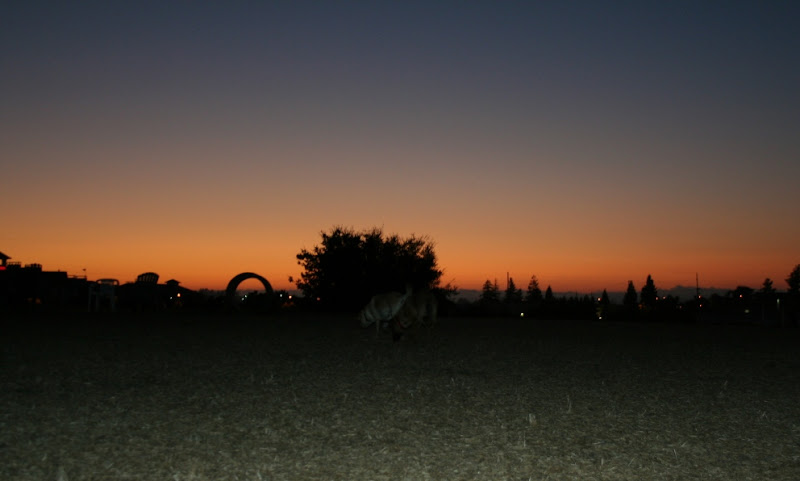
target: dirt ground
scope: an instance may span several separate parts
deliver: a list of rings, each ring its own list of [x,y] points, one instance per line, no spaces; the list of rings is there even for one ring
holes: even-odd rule
[[[800,330],[726,326],[640,325],[536,321],[443,319],[432,333],[394,344],[387,332],[376,340],[374,329],[361,330],[356,320],[321,316],[259,319],[225,318],[82,318],[17,321],[2,326],[0,368],[0,480],[604,480],[800,480]]]

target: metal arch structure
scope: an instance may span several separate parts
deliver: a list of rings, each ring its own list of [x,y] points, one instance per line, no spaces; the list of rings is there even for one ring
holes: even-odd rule
[[[236,292],[239,285],[246,280],[251,279],[257,279],[262,283],[265,289],[265,294],[270,297],[273,295],[273,289],[267,279],[257,274],[250,272],[245,272],[239,274],[232,278],[227,287],[226,292],[228,300],[235,305],[236,296]]]

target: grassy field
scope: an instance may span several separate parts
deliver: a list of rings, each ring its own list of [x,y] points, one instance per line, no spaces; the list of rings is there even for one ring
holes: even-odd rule
[[[356,321],[331,317],[250,319],[200,318],[127,318],[30,320],[3,326],[0,374],[0,479],[7,480],[590,480],[800,480],[800,330],[720,326],[677,326],[495,320],[443,319],[435,332],[393,344],[388,333],[376,339],[374,329],[361,330]]]

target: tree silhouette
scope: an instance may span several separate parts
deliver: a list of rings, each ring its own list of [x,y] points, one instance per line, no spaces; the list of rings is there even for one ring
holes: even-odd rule
[[[623,305],[627,308],[636,308],[638,305],[638,295],[636,290],[632,281],[629,281],[626,292],[623,299]]]
[[[508,304],[518,304],[522,302],[522,293],[521,289],[517,289],[514,282],[512,277],[509,277],[509,282],[504,294],[504,302]]]
[[[800,264],[797,264],[786,279],[786,282],[789,287],[787,293],[787,304],[785,308],[788,315],[790,323],[796,325],[800,322]]]
[[[500,302],[499,291],[499,287],[496,279],[493,284],[488,278],[483,285],[481,294],[479,298],[479,303],[487,306],[496,304]]]
[[[789,287],[787,292],[791,295],[796,296],[800,294],[800,263],[793,268],[789,275],[785,280]]]
[[[539,286],[538,280],[536,275],[533,275],[527,287],[525,301],[535,307],[541,304],[543,297],[542,291]]]
[[[438,287],[442,273],[438,268],[432,242],[426,238],[414,237],[402,238],[396,235],[385,236],[382,229],[376,228],[358,233],[352,229],[336,226],[329,233],[321,232],[322,242],[311,250],[303,249],[297,256],[298,263],[304,270],[296,284],[307,299],[319,299],[320,305],[337,310],[358,310],[376,293],[391,291],[403,291],[408,283],[415,288]]]
[[[604,289],[600,298],[599,303],[601,306],[606,307],[610,305],[610,300],[606,289]]]
[[[499,315],[502,311],[502,306],[500,300],[500,292],[497,280],[493,282],[487,279],[483,285],[480,295],[477,302],[478,312],[483,315]]]
[[[658,296],[657,290],[651,275],[648,275],[646,281],[645,285],[642,289],[640,298],[642,304],[645,308],[650,309],[654,308],[657,300]]]
[[[527,288],[524,301],[527,305],[527,309],[530,310],[530,314],[535,316],[539,314],[539,312],[543,305],[543,295],[539,285],[538,280],[536,275],[532,275]]]

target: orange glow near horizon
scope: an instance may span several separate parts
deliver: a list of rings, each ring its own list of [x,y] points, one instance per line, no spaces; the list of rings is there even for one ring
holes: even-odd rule
[[[505,288],[507,272],[514,281],[517,288],[525,290],[532,275],[536,275],[542,291],[549,286],[556,292],[598,293],[605,289],[609,291],[624,291],[630,279],[639,290],[648,275],[652,275],[658,288],[667,289],[678,285],[694,286],[695,274],[699,274],[701,287],[734,288],[740,285],[759,288],[766,277],[772,279],[776,289],[786,289],[784,280],[797,262],[777,252],[732,264],[726,256],[683,255],[675,256],[634,254],[628,257],[605,257],[588,245],[583,250],[549,251],[547,256],[539,255],[534,251],[525,256],[515,256],[514,252],[501,249],[485,250],[484,245],[450,245],[433,238],[440,266],[444,270],[442,284],[450,283],[461,289],[480,289],[486,280],[497,281],[501,289]],[[311,248],[319,242],[318,231],[304,243],[272,242],[271,249],[251,240],[234,243],[231,249],[222,248],[217,239],[174,242],[155,240],[151,243],[99,242],[83,246],[77,241],[68,246],[49,243],[18,245],[7,242],[3,252],[22,264],[41,263],[44,270],[60,270],[79,276],[86,274],[89,279],[114,278],[131,283],[142,272],[152,271],[160,274],[160,282],[175,278],[186,288],[223,290],[232,277],[242,272],[254,272],[267,278],[275,289],[295,290],[288,277],[299,279],[301,270],[294,257],[304,247]],[[439,235],[449,240],[445,232]]]
[[[125,283],[148,271],[158,272],[162,280],[176,279],[189,289],[224,289],[231,278],[242,272],[255,272],[267,278],[275,289],[293,289],[287,278],[298,279],[301,272],[295,256],[302,250],[320,244],[320,233],[340,224],[360,231],[380,226],[386,234],[427,236],[434,243],[443,281],[464,289],[480,289],[485,281],[497,279],[503,289],[508,271],[518,288],[525,289],[532,275],[536,275],[543,290],[549,285],[557,292],[623,291],[631,279],[638,290],[650,273],[660,288],[693,284],[697,272],[702,286],[728,288],[744,285],[756,288],[769,276],[780,290],[788,273],[800,260],[800,224],[793,220],[792,203],[766,204],[743,205],[731,216],[726,205],[713,206],[716,190],[702,186],[711,196],[693,198],[709,207],[699,211],[655,181],[645,191],[633,186],[620,193],[616,186],[593,185],[593,179],[557,171],[530,174],[541,187],[530,188],[527,178],[461,170],[445,185],[424,166],[407,166],[398,177],[388,165],[381,168],[389,176],[374,186],[364,178],[342,176],[337,167],[320,164],[312,174],[305,174],[298,190],[288,185],[295,172],[272,176],[259,166],[240,174],[235,168],[216,173],[199,169],[167,175],[173,181],[139,179],[133,163],[110,167],[106,174],[76,190],[56,178],[31,169],[3,192],[11,198],[25,198],[29,182],[47,186],[34,200],[16,205],[4,215],[5,224],[14,228],[2,231],[0,250],[22,264],[39,263],[47,270],[64,270],[73,275],[83,275],[83,268],[90,279],[116,278]],[[221,154],[197,149],[165,164],[181,165],[191,159],[208,166]],[[349,167],[356,172],[381,154],[380,150],[363,152]],[[649,202],[628,202],[625,197],[644,198]],[[652,214],[652,205],[660,206],[663,215]],[[302,162],[294,156],[287,163]]]

